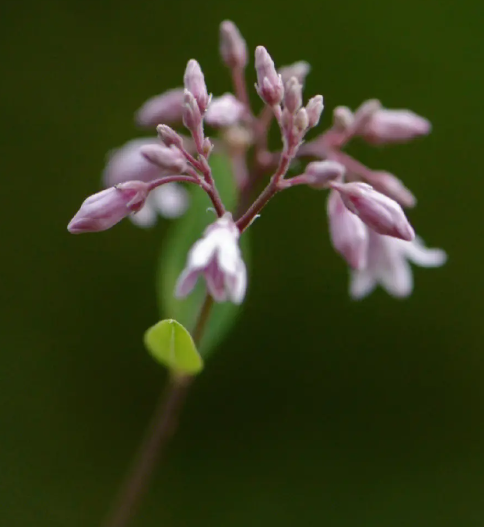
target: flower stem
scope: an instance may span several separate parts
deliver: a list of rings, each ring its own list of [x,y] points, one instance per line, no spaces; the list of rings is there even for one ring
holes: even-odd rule
[[[102,527],[126,527],[137,512],[138,508],[152,478],[154,470],[160,458],[165,452],[171,438],[176,432],[180,415],[190,387],[196,377],[188,375],[172,374],[163,390],[155,409],[143,440],[139,448],[131,468],[128,473],[111,510]],[[207,293],[192,334],[197,347],[200,342],[207,324],[213,303],[212,297]]]

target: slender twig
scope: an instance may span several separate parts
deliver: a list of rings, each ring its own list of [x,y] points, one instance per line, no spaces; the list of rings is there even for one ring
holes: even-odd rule
[[[172,374],[159,399],[144,438],[138,450],[137,454],[111,510],[102,527],[126,527],[134,516],[147,489],[159,460],[165,452],[171,438],[176,431],[180,415],[190,387],[194,380],[195,376]],[[193,332],[193,337],[196,345],[199,345],[208,321],[213,303],[212,297],[207,294],[198,316]]]

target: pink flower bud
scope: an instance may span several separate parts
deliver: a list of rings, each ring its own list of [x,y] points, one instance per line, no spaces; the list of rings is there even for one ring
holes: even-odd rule
[[[376,190],[396,201],[401,205],[405,207],[414,207],[416,204],[416,198],[408,188],[404,185],[400,179],[389,173],[384,171],[373,171],[364,175],[364,179]]]
[[[186,170],[187,166],[186,160],[181,151],[176,146],[168,147],[154,144],[152,145],[146,145],[141,148],[141,154],[150,162],[157,166],[174,174],[181,174]]]
[[[239,30],[233,22],[227,20],[222,22],[220,28],[220,51],[224,64],[230,68],[244,68],[247,64],[248,60],[247,53],[247,45]]]
[[[300,84],[303,85],[307,76],[312,68],[309,63],[305,61],[299,61],[290,65],[281,67],[279,70],[284,85],[288,82],[291,77],[296,77]]]
[[[316,161],[308,164],[304,173],[310,187],[317,189],[321,189],[328,188],[328,183],[341,178],[344,174],[345,170],[344,166],[337,162],[331,161]]]
[[[309,119],[307,111],[305,108],[300,108],[297,112],[295,117],[294,120],[294,125],[298,133],[302,133],[306,131],[308,129],[309,123]]]
[[[202,123],[202,115],[198,104],[194,95],[189,91],[185,90],[184,98],[183,115],[183,122],[186,128],[192,132],[198,130]]]
[[[167,146],[175,146],[181,149],[184,147],[182,137],[178,133],[168,126],[162,124],[157,126],[156,130],[162,142]]]
[[[257,76],[257,83],[256,88],[259,95],[266,104],[272,106],[280,104],[283,98],[284,92],[284,88],[281,76],[277,72],[272,59],[266,49],[261,46],[257,46],[255,53],[255,65]]]
[[[308,124],[309,127],[312,128],[318,125],[320,118],[324,108],[323,98],[321,95],[317,95],[310,99],[306,105],[306,109],[309,121]]]
[[[186,104],[186,91],[190,92],[195,99],[198,105],[200,113],[203,115],[207,108],[210,101],[210,98],[208,94],[203,73],[197,61],[192,58],[188,63],[186,68],[184,77],[185,93],[184,103]]]
[[[333,128],[338,131],[344,132],[348,130],[352,127],[354,121],[354,117],[352,111],[347,107],[343,106],[339,106],[334,109],[333,114]]]
[[[69,224],[68,231],[74,234],[89,232],[96,232],[109,229],[131,213],[136,212],[142,208],[148,195],[148,185],[140,181],[130,181],[102,191],[89,197],[84,201],[79,210]]]
[[[143,146],[157,143],[156,138],[146,138],[133,140],[128,142],[120,148],[116,149],[109,154],[109,158],[103,173],[103,183],[105,187],[109,187],[129,181],[137,180],[147,182],[151,181],[163,175],[159,168],[146,160],[141,153],[140,148]]]
[[[229,300],[236,304],[240,304],[245,296],[247,277],[247,272],[238,243],[239,231],[232,219],[231,215],[228,213],[205,230],[203,238],[195,243],[188,254],[187,264],[178,281],[176,288],[176,296],[183,297],[189,294],[195,286],[199,276],[204,275],[208,291],[217,302],[223,302]]]
[[[381,102],[375,99],[371,99],[362,103],[359,108],[355,111],[354,116],[352,128],[355,134],[359,134],[365,128],[367,124],[375,113],[381,109]]]
[[[420,136],[429,134],[431,130],[431,125],[428,120],[408,110],[395,110],[381,109],[373,114],[359,133],[366,141],[372,144],[400,143],[409,141]]]
[[[237,124],[243,116],[245,110],[244,106],[236,97],[229,93],[227,93],[219,97],[213,98],[206,112],[205,119],[207,123],[215,127],[225,127]]]
[[[184,90],[180,88],[167,91],[167,92],[148,99],[136,113],[135,118],[137,124],[142,127],[150,128],[162,123],[172,123],[176,124],[181,123],[182,117]]]
[[[302,86],[296,77],[291,77],[287,83],[286,83],[284,95],[284,105],[287,110],[292,114],[296,113],[296,112],[302,105]]]
[[[332,190],[329,195],[327,208],[331,240],[336,251],[341,254],[353,269],[363,269],[367,266],[368,246],[368,229],[360,219],[346,208],[338,192]]]
[[[388,197],[376,191],[369,185],[359,182],[343,184],[334,182],[330,186],[339,192],[344,203],[349,210],[355,214],[372,229],[379,234],[391,236],[405,240],[410,241],[414,238],[415,234],[413,229],[409,223],[400,205]]]

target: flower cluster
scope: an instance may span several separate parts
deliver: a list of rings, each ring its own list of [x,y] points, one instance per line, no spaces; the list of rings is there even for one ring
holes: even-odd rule
[[[378,283],[392,295],[403,297],[411,293],[413,285],[408,260],[423,266],[440,266],[447,257],[440,249],[427,249],[410,224],[402,208],[415,206],[415,197],[396,176],[384,171],[371,170],[344,152],[344,148],[354,136],[376,145],[405,142],[430,133],[430,122],[408,110],[388,110],[375,100],[366,101],[354,112],[342,105],[334,110],[332,127],[306,143],[306,133],[318,125],[323,109],[323,96],[317,95],[304,102],[303,87],[311,66],[303,61],[277,69],[267,50],[261,46],[255,49],[256,91],[264,105],[260,113],[254,113],[250,104],[245,78],[248,56],[246,43],[236,26],[228,20],[220,26],[220,54],[232,77],[234,92],[215,97],[209,94],[201,67],[196,60],[189,60],[184,75],[184,85],[149,99],[136,113],[136,122],[140,127],[157,131],[158,136],[131,141],[111,154],[103,175],[104,190],[88,198],[67,227],[71,233],[103,231],[128,217],[141,226],[153,226],[158,213],[171,219],[183,214],[189,205],[188,193],[181,183],[191,183],[206,192],[218,217],[189,252],[186,267],[181,273],[176,290],[178,297],[189,294],[200,275],[204,276],[208,292],[216,302],[230,301],[241,304],[246,293],[247,273],[238,243],[240,236],[275,195],[298,185],[328,191],[327,209],[331,241],[335,249],[347,262],[352,270],[350,293],[355,299],[369,294]],[[235,211],[227,211],[221,199],[211,172],[210,157],[214,149],[222,151],[231,158],[235,180],[241,196]],[[267,133],[274,122],[281,132],[282,146],[280,151],[269,151]],[[268,185],[252,203],[247,198],[260,180],[266,177]],[[301,174],[289,176],[288,172],[295,159],[308,161]],[[205,124],[220,132],[214,142],[205,134]],[[183,124],[189,135],[177,131]]]

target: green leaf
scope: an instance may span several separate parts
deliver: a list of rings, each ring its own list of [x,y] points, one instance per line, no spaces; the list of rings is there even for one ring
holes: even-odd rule
[[[179,323],[175,320],[170,319],[161,321],[147,330],[144,336],[144,342],[151,355],[160,363],[172,371],[177,373],[190,374],[195,374],[201,371],[203,367],[203,361],[197,350],[190,333]]]
[[[174,297],[175,284],[186,263],[187,255],[191,247],[201,236],[206,227],[216,219],[214,213],[209,209],[212,205],[207,195],[200,188],[192,186],[192,199],[190,207],[185,215],[171,225],[163,242],[158,268],[157,279],[157,293],[159,306],[161,314],[178,320],[185,326],[192,329],[196,323],[197,317],[205,297],[206,292],[204,280],[200,278],[192,293],[185,299],[178,299]],[[227,302],[222,304],[215,304],[210,315],[206,330],[199,345],[200,354],[205,358],[215,349],[234,324],[241,307]],[[236,206],[238,196],[234,178],[231,169],[230,161],[226,156],[219,154],[213,154],[210,159],[213,176],[222,199],[227,209],[233,211]],[[248,233],[244,233],[241,239],[241,248],[247,264]]]

